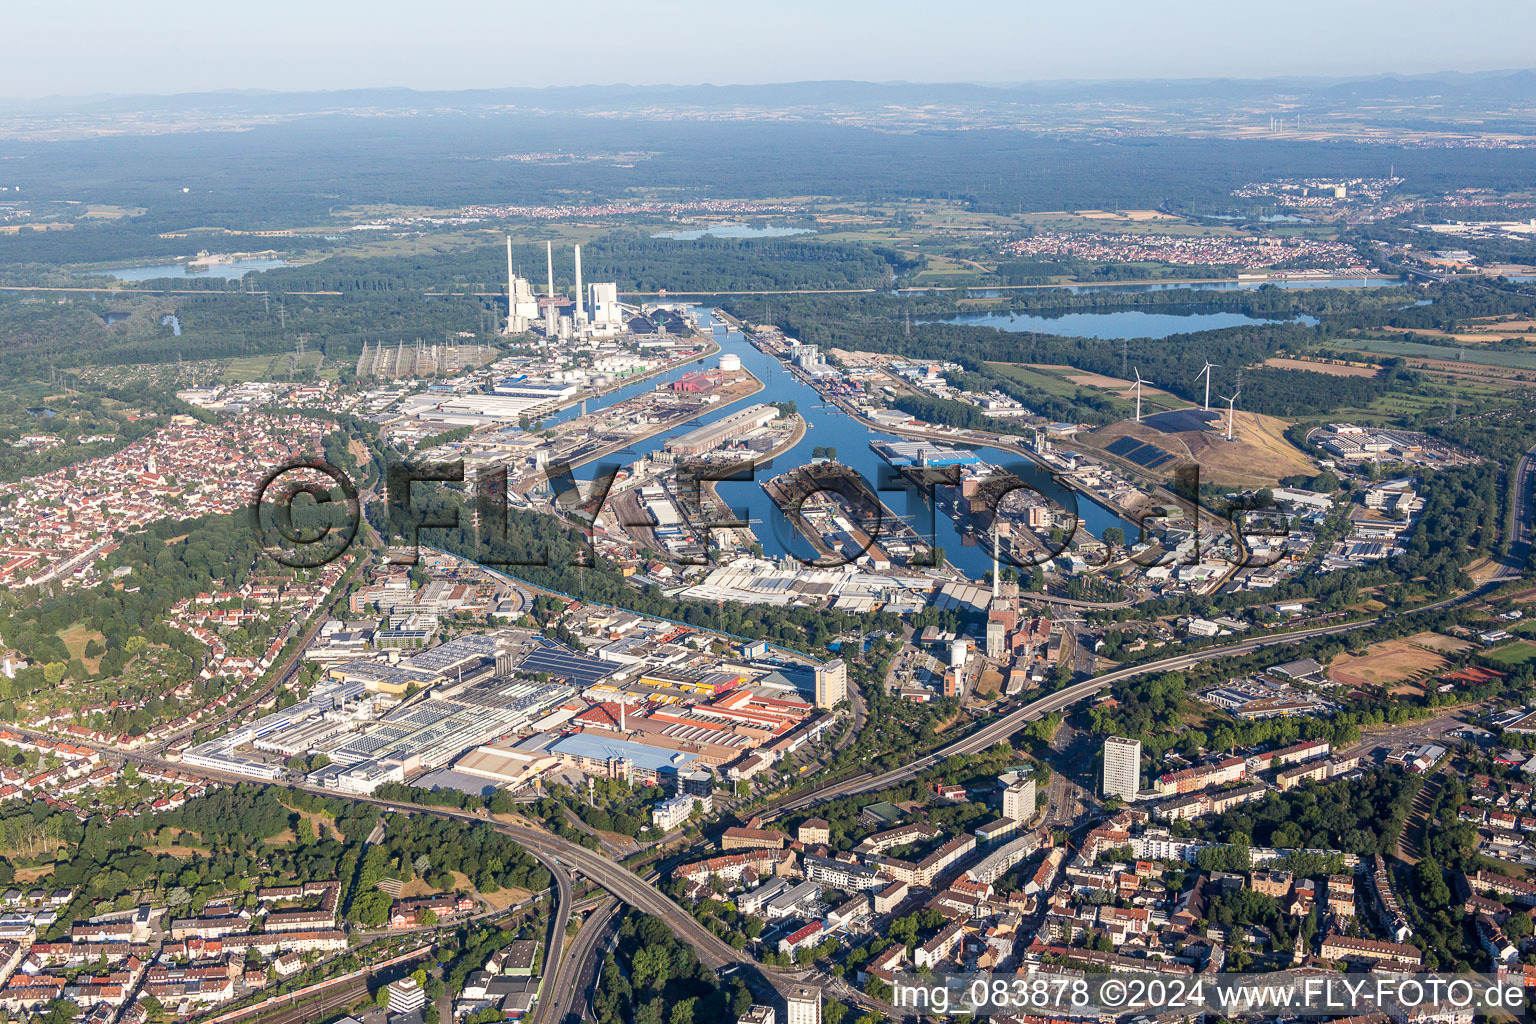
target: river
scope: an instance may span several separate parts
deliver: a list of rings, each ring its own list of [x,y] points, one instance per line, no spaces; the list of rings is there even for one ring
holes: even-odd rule
[[[870,428],[823,401],[821,396],[772,357],[754,348],[741,334],[716,321],[707,308],[692,307],[702,326],[712,331],[723,352],[739,355],[743,367],[764,382],[764,389],[744,402],[794,401],[808,428],[803,439],[787,452],[757,469],[754,481],[719,482],[717,493],[737,514],[749,520],[767,556],[778,557],[791,554],[810,560],[816,555],[762,490],[760,481],[811,461],[816,446],[835,447],[838,461],[860,472],[873,489],[890,476],[889,466],[868,447],[871,441],[901,439],[896,435]],[[912,491],[890,490],[879,496],[922,535],[943,548],[947,559],[975,580],[991,569],[991,557],[982,546],[966,545],[953,519]],[[1087,497],[1056,482],[1048,472],[1021,456],[984,446],[974,451],[992,465],[1009,467],[1022,479],[1067,508],[1074,508],[1095,537],[1110,527],[1119,527],[1130,540],[1140,535],[1138,526]],[[698,428],[697,420],[654,436],[607,459],[578,468],[574,475],[581,480],[592,480],[602,461],[626,463],[661,448],[665,441]],[[627,396],[659,387],[698,367],[690,364],[624,387],[587,403],[587,411],[609,406]],[[703,419],[706,423],[729,411],[721,407]],[[557,418],[580,414],[574,408]]]

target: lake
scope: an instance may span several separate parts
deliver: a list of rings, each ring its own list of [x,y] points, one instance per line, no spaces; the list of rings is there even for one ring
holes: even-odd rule
[[[756,226],[739,224],[730,224],[694,229],[664,231],[655,233],[651,237],[678,240],[697,240],[707,236],[728,239],[741,239],[775,237],[782,237],[810,233],[814,233],[814,229],[767,225]]]
[[[1317,324],[1316,318],[1308,316],[1289,318],[1260,318],[1233,311],[1178,310],[1175,306],[1171,311],[1148,312],[1136,310],[1068,312],[1051,315],[1012,313],[968,313],[923,322],[932,323],[953,323],[990,327],[1014,333],[1037,333],[1067,337],[1112,339],[1165,338],[1184,333],[1244,326],[1288,322]]]
[[[249,273],[287,267],[287,263],[281,259],[261,258],[251,258],[228,263],[210,265],[206,270],[192,271],[187,264],[172,264],[143,267],[126,267],[97,272],[122,281],[140,282],[168,278],[214,278],[228,280],[238,279]]]

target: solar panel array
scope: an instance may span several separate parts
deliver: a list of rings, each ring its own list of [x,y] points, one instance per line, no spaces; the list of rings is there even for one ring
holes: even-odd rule
[[[1106,451],[1149,469],[1154,469],[1176,458],[1173,454],[1155,445],[1143,442],[1136,438],[1127,436],[1119,438],[1107,446]]]
[[[616,672],[621,666],[581,655],[563,646],[541,639],[540,644],[516,667],[519,672],[526,674],[545,672],[556,678],[567,680],[575,687],[585,688]]]
[[[1127,436],[1119,438],[1107,446],[1106,450],[1111,453],[1117,455],[1124,456],[1130,451],[1142,446],[1144,443],[1135,438]]]

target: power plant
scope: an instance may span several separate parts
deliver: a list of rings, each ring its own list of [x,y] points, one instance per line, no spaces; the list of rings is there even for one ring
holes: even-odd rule
[[[508,292],[508,314],[504,333],[511,335],[526,333],[539,316],[539,304],[529,281],[520,277],[513,271],[512,240],[509,234],[506,239]]]
[[[566,299],[556,292],[553,268],[553,243],[546,241],[546,293],[542,298],[536,295],[530,281],[518,275],[514,269],[511,236],[506,238],[507,258],[507,314],[504,333],[510,335],[526,333],[542,321],[542,332],[546,340],[580,337],[607,337],[622,333],[624,326],[623,307],[619,301],[616,283],[595,283],[584,287],[580,244],[574,247],[574,313],[569,316],[560,316],[560,307]]]

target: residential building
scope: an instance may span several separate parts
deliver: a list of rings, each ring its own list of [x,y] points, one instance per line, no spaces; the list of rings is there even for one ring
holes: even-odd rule
[[[830,842],[830,824],[823,818],[808,818],[798,826],[796,836],[799,842],[806,845],[824,845]]]
[[[814,673],[814,697],[817,708],[830,709],[847,698],[847,666],[840,658],[816,666]]]
[[[1003,816],[1021,824],[1028,822],[1034,815],[1036,807],[1036,784],[1033,778],[1017,781],[1004,790],[1002,801]]]
[[[822,993],[820,989],[809,986],[798,986],[786,996],[787,1010],[785,1024],[821,1024]]]
[[[1135,800],[1140,789],[1140,768],[1141,744],[1139,740],[1110,736],[1103,743],[1103,795],[1117,797],[1128,802]]]
[[[415,979],[408,976],[387,985],[387,1006],[390,1014],[405,1014],[422,1009],[426,1002],[425,992]]]

